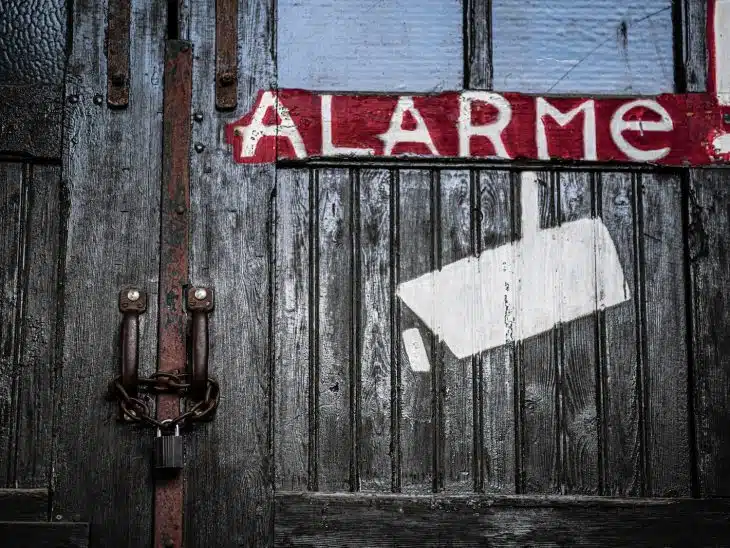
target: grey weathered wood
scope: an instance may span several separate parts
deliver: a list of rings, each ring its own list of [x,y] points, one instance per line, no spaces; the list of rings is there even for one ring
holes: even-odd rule
[[[15,378],[16,384],[13,407],[17,411],[11,450],[14,459],[10,475],[14,485],[25,488],[50,486],[52,442],[53,406],[52,390],[55,365],[61,354],[56,343],[58,286],[57,281],[61,214],[60,193],[60,167],[48,165],[32,165],[26,170],[28,203],[25,225],[25,249],[23,255],[24,271],[22,285],[22,318]]]
[[[466,70],[465,79],[465,89],[492,89],[492,45],[491,32],[492,4],[491,0],[465,0],[464,4],[466,29],[465,30],[465,66]]]
[[[274,352],[274,453],[276,476],[275,487],[279,489],[304,490],[309,486],[309,455],[310,433],[309,414],[310,396],[309,391],[310,375],[309,362],[310,342],[310,283],[309,279],[310,253],[309,241],[310,235],[309,170],[281,170],[278,176],[276,202],[276,264],[274,304],[275,311]]]
[[[509,493],[515,492],[515,430],[516,424],[514,391],[515,387],[514,356],[514,344],[509,344],[482,353],[476,357],[478,370],[478,381],[477,415],[481,424],[480,444],[482,448],[477,447],[477,453],[480,457],[480,487],[486,491]],[[478,172],[477,205],[479,214],[475,237],[479,252],[508,244],[513,238],[513,212],[511,175],[509,171],[485,170]],[[512,292],[515,287],[505,288],[505,292]]]
[[[473,361],[470,357],[459,360],[454,356],[445,343],[441,342],[442,391],[444,391],[443,416],[444,457],[443,459],[444,489],[451,492],[460,492],[471,491],[474,486],[472,462],[474,455],[474,380]],[[466,170],[445,170],[440,172],[440,198],[441,208],[439,221],[441,225],[440,232],[441,265],[446,265],[472,255],[472,196],[470,172]],[[468,317],[463,320],[468,323]]]
[[[185,536],[188,547],[224,546],[233,543],[249,546],[262,546],[270,543],[272,478],[271,435],[270,431],[272,358],[270,354],[271,336],[270,282],[273,244],[271,227],[275,176],[275,165],[239,165],[232,160],[230,147],[225,143],[224,125],[238,118],[250,109],[259,89],[276,88],[273,53],[273,9],[271,0],[255,0],[240,4],[238,12],[239,83],[236,112],[226,114],[215,112],[215,0],[187,2],[180,9],[185,14],[182,38],[190,40],[194,46],[192,110],[203,115],[202,121],[193,123],[192,143],[205,145],[204,151],[191,154],[191,234],[190,281],[197,284],[211,284],[216,290],[216,309],[210,323],[211,348],[210,363],[211,373],[221,380],[221,401],[215,421],[201,426],[186,441],[187,459],[196,464],[185,469]]]
[[[640,495],[642,487],[641,443],[639,425],[639,392],[637,370],[637,286],[635,255],[634,175],[622,173],[606,173],[599,176],[601,218],[614,243],[632,298],[627,301],[605,311],[602,324],[601,383],[602,402],[600,420],[601,429],[603,494],[615,496]]]
[[[682,222],[681,187],[679,176],[656,173],[642,176],[642,213],[643,263],[645,288],[646,358],[643,383],[646,429],[647,494],[651,496],[688,496],[691,488],[691,467],[689,434],[687,344],[685,292],[684,240]]]
[[[41,521],[48,519],[48,511],[49,491],[46,489],[6,489],[4,488],[0,490],[0,520],[9,521]]]
[[[683,72],[687,92],[699,92],[707,90],[707,42],[706,38],[707,18],[707,2],[694,0],[682,0],[679,4],[683,26],[681,40],[681,44],[683,56],[682,65],[679,69]],[[677,90],[681,92],[686,90]]]
[[[360,365],[360,431],[358,455],[360,486],[361,490],[390,491],[392,482],[392,458],[390,454],[391,434],[391,350],[392,342],[391,307],[396,305],[392,299],[393,291],[391,287],[391,232],[390,234],[391,174],[388,170],[363,170],[359,173],[360,185],[360,276],[361,281],[359,346],[361,354]]]
[[[434,363],[433,334],[403,303],[399,301],[400,315],[399,333],[412,328],[419,329],[431,366],[429,372],[413,371],[403,345],[400,349],[400,417],[401,489],[405,492],[427,492],[432,490],[434,478],[434,423],[432,413],[432,374]],[[432,256],[433,236],[431,202],[432,198],[431,173],[425,170],[400,170],[398,174],[400,199],[398,217],[399,257],[399,282],[403,283],[433,270]]]
[[[730,173],[724,170],[694,170],[691,174],[687,207],[689,218],[688,235],[691,264],[692,312],[692,360],[694,365],[692,379],[695,435],[694,448],[696,452],[698,494],[702,496],[730,496],[730,390],[730,317],[728,299],[730,291],[730,219],[727,208],[730,201]]]
[[[8,548],[85,548],[89,546],[89,534],[90,528],[88,523],[54,522],[55,523],[43,522],[0,521],[0,536],[3,540],[3,547]]]
[[[59,159],[61,154],[61,145],[63,102],[63,87],[55,83],[37,83],[33,84],[11,85],[0,85],[0,152],[12,155],[48,159]]]
[[[137,0],[132,4],[131,70],[130,106],[123,111],[112,111],[92,101],[97,94],[104,94],[106,79],[104,59],[106,12],[104,3],[82,1],[73,3],[73,40],[66,82],[67,95],[78,96],[78,103],[66,102],[63,171],[65,250],[63,261],[65,274],[63,295],[64,325],[62,329],[63,360],[56,369],[54,480],[53,515],[69,520],[92,522],[92,545],[143,546],[151,539],[152,499],[149,488],[151,432],[117,422],[118,406],[105,399],[109,382],[119,371],[118,339],[120,316],[116,303],[118,290],[125,285],[139,285],[155,296],[159,271],[158,248],[162,128],[162,83],[160,75],[163,59],[166,3]],[[149,375],[155,368],[157,298],[151,298],[146,314],[142,317],[140,335],[140,373]]]
[[[353,292],[360,291],[354,274],[353,255],[353,192],[349,169],[323,169],[318,171],[318,200],[317,205],[319,246],[318,315],[318,402],[317,413],[319,437],[317,442],[318,488],[323,491],[336,491],[356,489],[351,483],[350,470],[353,449],[350,436],[352,398],[358,397],[350,391],[352,363],[353,327]]]
[[[604,546],[716,546],[725,544],[730,535],[729,505],[727,501],[699,501],[688,499],[612,499],[592,497],[503,497],[493,498],[473,496],[447,497],[382,495],[378,497],[357,495],[279,494],[276,498],[275,532],[277,545],[296,546]]]
[[[3,236],[0,240],[0,286],[3,292],[3,298],[0,304],[0,486],[12,486],[12,468],[14,464],[13,437],[16,411],[13,394],[15,384],[14,380],[18,349],[19,317],[22,301],[20,282],[22,275],[22,267],[27,199],[24,184],[24,174],[23,165],[19,163],[0,163],[0,232]]]
[[[597,494],[598,490],[598,439],[596,395],[596,376],[598,365],[596,359],[596,339],[597,313],[565,323],[562,327],[562,356],[561,375],[559,387],[560,414],[561,492],[568,493]],[[590,218],[593,213],[593,187],[591,174],[583,172],[562,172],[560,176],[558,216],[561,224],[583,218]]]

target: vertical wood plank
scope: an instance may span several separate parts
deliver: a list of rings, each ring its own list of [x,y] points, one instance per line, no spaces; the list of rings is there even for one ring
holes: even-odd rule
[[[480,353],[477,357],[479,398],[475,399],[481,422],[481,486],[486,492],[515,493],[515,432],[516,424],[514,391],[515,387],[514,366],[514,343]],[[477,247],[480,252],[507,244],[512,240],[513,226],[512,177],[509,171],[486,170],[478,172],[477,191],[478,204]],[[514,291],[514,287],[504,287],[505,295]]]
[[[406,348],[401,344],[400,373],[400,434],[402,459],[401,486],[403,493],[424,493],[432,490],[433,480],[433,468],[434,424],[432,418],[432,392],[431,387],[434,363],[434,335],[406,306],[399,302],[400,312],[399,334],[411,329],[418,329],[429,363],[426,372],[411,364]],[[399,259],[400,263],[399,282],[405,282],[428,272],[434,268],[432,261],[433,234],[431,204],[431,172],[424,170],[400,170],[399,175]]]
[[[646,407],[648,495],[664,497],[689,496],[691,487],[691,464],[689,450],[688,382],[684,250],[680,180],[678,176],[657,173],[642,176],[642,185],[644,213],[643,232],[645,283],[647,360],[643,388]]]
[[[151,538],[152,495],[149,488],[151,432],[116,422],[118,407],[105,399],[110,379],[118,374],[118,329],[120,317],[115,301],[118,290],[125,285],[141,285],[150,292],[149,307],[141,319],[140,374],[150,375],[155,363],[157,315],[156,294],[159,271],[158,242],[162,130],[162,69],[164,45],[166,3],[139,1],[131,3],[130,74],[149,76],[130,79],[130,106],[118,112],[95,103],[94,95],[103,95],[106,88],[105,35],[106,13],[104,3],[82,1],[73,3],[73,40],[65,84],[67,95],[62,175],[66,234],[64,262],[65,276],[62,299],[64,310],[63,357],[55,390],[59,397],[56,402],[53,515],[70,520],[91,522],[91,545],[138,546],[148,544]]]
[[[19,282],[23,248],[26,203],[24,184],[23,164],[18,163],[4,163],[0,164],[0,232],[3,236],[0,240],[0,288],[2,292],[2,300],[0,304],[0,451],[0,487],[14,487],[14,445],[13,440],[17,408],[14,399],[14,388],[15,366],[18,351],[19,317],[21,298]]]
[[[730,496],[730,392],[730,274],[730,180],[727,170],[695,170],[691,172],[687,207],[689,218],[688,231],[692,289],[692,342],[694,371],[692,377],[695,433],[695,445],[697,468],[697,494],[704,496]]]
[[[59,243],[61,213],[60,208],[60,166],[36,165],[26,172],[30,177],[28,184],[27,242],[24,261],[25,265],[23,316],[14,405],[17,409],[17,422],[15,427],[14,442],[15,466],[12,474],[14,486],[25,488],[49,488],[52,448],[53,401],[52,392],[55,366],[60,354],[56,343]]]
[[[210,320],[210,372],[221,381],[221,401],[215,420],[200,427],[186,439],[186,460],[194,465],[186,467],[185,539],[188,547],[230,546],[266,546],[272,542],[272,513],[273,461],[271,432],[273,357],[271,353],[273,311],[270,306],[273,289],[273,214],[276,166],[272,165],[239,165],[232,161],[230,149],[225,140],[224,126],[249,110],[258,90],[276,88],[273,41],[274,11],[272,0],[254,0],[238,4],[238,90],[236,111],[226,114],[215,111],[215,0],[187,2],[181,7],[186,35],[180,36],[194,43],[192,144],[195,152],[191,152],[191,283],[214,286],[216,293],[216,309]]]
[[[707,2],[692,0],[681,0],[680,4],[682,21],[681,37],[683,54],[682,65],[679,69],[683,70],[686,89],[678,89],[677,92],[699,92],[707,90],[707,42],[706,38],[707,18]]]
[[[561,491],[568,493],[593,494],[598,492],[598,423],[596,396],[597,350],[596,331],[598,319],[597,313],[562,324],[562,351],[563,367],[560,381],[561,419],[560,427],[561,459]],[[562,172],[560,176],[559,198],[560,212],[560,224],[593,216],[592,174],[582,172]],[[564,260],[570,260],[570,254],[566,247],[570,242],[563,242]],[[569,294],[570,288],[565,286],[562,293]]]
[[[309,309],[309,264],[310,254],[309,243],[310,217],[309,204],[309,170],[281,170],[277,178],[276,215],[276,252],[274,358],[274,436],[276,481],[274,486],[278,489],[296,491],[308,489],[309,413],[309,346],[310,342]]]
[[[361,319],[360,346],[362,353],[360,367],[361,387],[360,392],[361,430],[359,462],[361,489],[375,491],[391,491],[392,467],[390,451],[391,433],[391,315],[392,297],[390,252],[391,246],[390,206],[391,198],[391,173],[385,170],[363,170],[360,174],[360,254],[362,294],[361,299]]]
[[[463,492],[472,490],[474,482],[472,477],[474,412],[473,390],[474,382],[471,357],[458,360],[442,341],[441,344],[443,385],[445,389],[443,426],[445,439],[444,454],[444,486],[447,491]],[[440,173],[441,210],[440,214],[441,264],[443,266],[472,255],[472,216],[470,171],[466,170],[445,170]],[[463,318],[464,329],[469,329],[471,323],[469,318]]]
[[[465,0],[465,50],[464,54],[465,62],[465,89],[492,89],[492,43],[491,34],[492,4],[491,0]]]
[[[356,487],[350,485],[351,442],[350,437],[350,409],[351,403],[350,380],[353,311],[351,302],[353,288],[352,241],[351,218],[352,214],[350,170],[344,169],[323,169],[318,171],[319,201],[317,205],[317,213],[319,217],[319,288],[318,292],[319,328],[318,352],[319,356],[318,449],[318,488],[322,491],[341,491]]]
[[[640,403],[637,370],[637,315],[638,281],[634,258],[636,254],[635,244],[634,175],[615,172],[602,174],[600,178],[601,217],[614,243],[627,282],[631,292],[631,299],[605,311],[603,323],[601,373],[602,413],[601,417],[603,450],[603,476],[605,481],[602,494],[613,496],[635,496],[641,494],[642,475],[641,468],[641,440],[639,424]]]

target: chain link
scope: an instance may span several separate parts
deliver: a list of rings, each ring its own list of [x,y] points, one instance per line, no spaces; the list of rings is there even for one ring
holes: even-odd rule
[[[163,430],[174,429],[177,424],[183,427],[193,422],[210,420],[219,404],[219,383],[209,376],[204,399],[197,401],[186,411],[171,419],[158,420],[152,416],[149,406],[145,400],[138,397],[130,396],[123,386],[120,376],[113,380],[110,386],[110,391],[113,397],[119,400],[122,411],[125,417],[134,422],[145,424]],[[191,386],[187,380],[190,374],[179,374],[164,372],[157,372],[148,377],[138,379],[139,391],[154,394],[177,394],[182,397],[187,395]]]

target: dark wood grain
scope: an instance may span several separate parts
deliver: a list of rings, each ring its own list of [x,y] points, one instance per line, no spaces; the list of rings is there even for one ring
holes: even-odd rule
[[[310,433],[309,415],[310,397],[309,393],[310,313],[310,281],[309,277],[310,249],[309,170],[283,170],[278,173],[276,203],[276,251],[274,359],[274,405],[275,489],[304,490],[309,486],[309,455]]]
[[[577,497],[506,497],[492,498],[472,496],[450,497],[367,496],[279,494],[276,498],[275,532],[277,546],[515,546],[716,546],[723,545],[730,535],[729,505],[727,501],[697,501],[689,499],[616,499]]]
[[[24,273],[22,283],[23,303],[19,310],[22,314],[18,359],[16,364],[14,400],[13,407],[17,411],[10,454],[15,456],[10,475],[14,486],[26,488],[50,486],[52,446],[53,402],[52,395],[54,370],[60,354],[57,338],[57,313],[59,244],[61,215],[60,192],[60,167],[35,164],[26,169],[28,202],[25,228]]]
[[[400,301],[400,324],[397,331],[401,334],[408,329],[419,329],[431,366],[428,372],[413,370],[404,347],[400,347],[400,412],[401,488],[403,492],[427,492],[433,489],[434,447],[435,426],[432,415],[432,372],[434,365],[433,333]],[[398,174],[400,203],[398,216],[399,258],[399,277],[400,284],[433,270],[432,257],[433,235],[431,203],[431,172],[424,170],[400,170]]]
[[[476,400],[478,422],[474,425],[481,424],[481,452],[477,444],[477,454],[481,460],[478,487],[490,492],[515,493],[515,432],[516,424],[514,391],[515,387],[514,356],[514,343],[486,351],[475,357],[477,370],[478,388]],[[478,214],[475,225],[476,247],[480,252],[508,244],[513,238],[513,226],[512,177],[509,171],[484,170],[478,172],[476,204]],[[505,287],[505,293],[512,295],[515,287]]]
[[[678,2],[681,19],[681,36],[678,37],[681,44],[682,57],[680,69],[683,73],[683,79],[687,90],[679,89],[678,92],[701,92],[707,90],[707,42],[706,38],[707,18],[707,2],[692,0],[683,0]]]
[[[492,63],[491,16],[492,12],[491,5],[491,0],[466,0],[464,4],[465,16],[465,80],[464,87],[468,89],[492,89]]]
[[[643,262],[645,286],[646,360],[643,386],[646,409],[646,422],[647,496],[689,496],[691,489],[691,468],[689,436],[687,342],[685,296],[684,238],[682,224],[681,186],[679,177],[671,174],[648,174],[642,177],[643,229]]]
[[[58,160],[61,155],[62,120],[64,99],[62,85],[37,83],[30,85],[0,85],[0,152],[13,156],[38,158]]]
[[[89,546],[89,534],[90,528],[88,523],[58,523],[38,522],[0,521],[0,536],[3,540],[3,548],[85,548]]]
[[[359,348],[361,353],[360,364],[360,432],[358,461],[361,490],[390,491],[392,482],[392,458],[390,454],[391,434],[391,351],[392,342],[391,307],[396,305],[392,301],[390,248],[392,243],[390,230],[391,174],[388,170],[362,170],[359,175],[360,183],[360,279],[361,283]]]
[[[0,285],[4,290],[5,297],[0,304],[0,486],[7,487],[13,486],[11,481],[14,464],[13,439],[17,407],[14,404],[14,380],[18,349],[18,338],[20,330],[20,313],[22,309],[22,299],[21,284],[27,202],[23,165],[19,163],[0,163],[0,232],[3,236],[0,240]]]
[[[215,111],[215,0],[189,2],[180,10],[184,15],[183,36],[194,44],[193,77],[193,111],[191,167],[191,231],[190,282],[211,285],[216,289],[216,309],[210,320],[210,372],[221,381],[221,401],[215,420],[200,427],[185,440],[189,465],[186,470],[185,542],[189,548],[231,545],[264,546],[271,543],[273,464],[271,443],[272,377],[270,293],[272,289],[273,235],[272,219],[275,182],[275,165],[236,165],[232,160],[222,127],[249,110],[258,90],[276,88],[272,43],[273,11],[271,0],[255,0],[238,4],[238,35],[248,37],[239,43],[239,73],[247,76],[239,79],[237,111],[228,115]]]
[[[2,488],[0,491],[0,520],[9,521],[42,521],[48,519],[48,513],[49,491],[46,489],[8,489]]]
[[[67,94],[78,96],[78,103],[67,102],[63,160],[63,197],[65,237],[62,346],[64,359],[57,367],[54,472],[55,476],[52,514],[63,519],[92,522],[92,545],[138,547],[151,541],[152,499],[149,488],[151,433],[115,421],[119,407],[105,399],[110,379],[118,373],[117,339],[120,316],[115,300],[121,286],[141,285],[154,295],[159,272],[158,249],[162,129],[162,68],[165,27],[164,3],[133,2],[130,47],[131,73],[141,76],[130,81],[130,106],[117,112],[95,102],[93,97],[104,92],[107,76],[104,69],[105,4],[83,1],[73,3],[73,40],[66,82]],[[154,371],[157,307],[152,298],[149,308],[141,320],[140,373],[147,375]]]
[[[641,440],[639,425],[639,397],[637,351],[637,309],[636,305],[638,282],[635,258],[635,247],[634,176],[622,173],[601,173],[598,186],[600,197],[600,215],[614,243],[632,298],[627,301],[605,311],[603,316],[601,342],[601,409],[602,475],[603,485],[602,494],[614,496],[633,496],[641,494],[642,485]]]
[[[691,265],[692,313],[692,356],[694,367],[692,378],[694,418],[696,437],[694,443],[697,465],[697,493],[702,496],[730,496],[730,390],[730,301],[730,208],[729,172],[722,170],[696,170],[691,172],[687,209],[689,219],[688,234]]]
[[[441,342],[442,369],[443,415],[444,456],[443,460],[444,490],[451,492],[461,492],[472,491],[474,484],[473,474],[474,440],[474,379],[473,360],[469,357],[460,360],[454,356],[445,343]],[[466,170],[445,170],[440,172],[440,210],[441,265],[444,266],[472,255],[472,197],[470,172]],[[465,317],[466,328],[472,323]]]

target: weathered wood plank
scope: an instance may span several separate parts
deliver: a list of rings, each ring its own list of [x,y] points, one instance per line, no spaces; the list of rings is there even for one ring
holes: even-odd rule
[[[397,329],[401,336],[407,330],[418,329],[429,364],[412,364],[406,347],[402,344],[400,350],[400,389],[399,393],[400,413],[401,489],[405,492],[427,492],[433,489],[434,475],[434,423],[432,413],[432,378],[434,362],[434,334],[400,301],[400,324]],[[434,267],[432,260],[433,234],[431,205],[432,199],[432,174],[425,170],[400,170],[398,174],[400,203],[398,207],[399,267],[398,280],[402,283],[431,271]]]
[[[392,343],[391,306],[396,306],[392,301],[390,249],[392,244],[390,231],[391,173],[386,170],[361,170],[360,175],[360,247],[361,291],[360,300],[361,329],[358,335],[361,354],[360,367],[360,403],[361,425],[358,460],[360,484],[361,490],[390,491],[392,485],[391,426],[391,349]]]
[[[273,253],[272,216],[275,166],[238,166],[231,162],[222,127],[233,118],[215,111],[215,0],[185,2],[182,7],[185,36],[194,44],[193,78],[193,147],[197,152],[191,155],[191,234],[190,281],[199,284],[211,284],[216,290],[216,309],[211,318],[210,372],[221,381],[221,403],[215,420],[198,428],[186,441],[188,461],[196,464],[186,468],[185,536],[187,547],[225,546],[234,543],[246,546],[265,546],[271,543],[273,467],[270,430],[272,361],[270,323],[273,319],[270,301]],[[238,116],[249,109],[258,90],[276,87],[273,53],[273,9],[271,0],[254,0],[238,5]]]
[[[441,374],[442,384],[440,388],[444,393],[443,413],[444,457],[444,489],[450,492],[460,492],[471,491],[474,486],[472,463],[474,454],[474,416],[473,412],[474,400],[474,379],[473,362],[470,357],[461,360],[455,357],[445,344],[441,341],[442,370]],[[445,170],[440,173],[440,230],[441,266],[446,265],[472,255],[472,197],[470,173],[468,170]],[[473,322],[463,317],[464,329],[473,329]]]
[[[642,546],[716,546],[724,544],[730,535],[729,505],[727,501],[700,501],[688,499],[611,499],[592,497],[506,497],[492,498],[472,496],[450,497],[414,496],[332,496],[280,494],[276,498],[275,532],[277,545],[296,546],[435,546]]]
[[[152,500],[149,490],[141,487],[149,476],[151,433],[117,422],[118,407],[105,399],[110,379],[118,372],[118,329],[120,316],[116,303],[117,292],[123,285],[141,285],[154,296],[159,272],[158,249],[162,128],[162,81],[159,77],[164,47],[166,2],[133,1],[130,48],[131,74],[150,76],[131,78],[129,108],[113,112],[93,99],[97,95],[103,96],[106,80],[104,57],[106,14],[104,3],[82,1],[73,3],[73,41],[66,83],[66,93],[76,99],[67,103],[62,173],[66,237],[65,252],[63,355],[54,388],[59,396],[56,402],[53,516],[99,524],[92,529],[93,545],[142,546],[151,540]],[[150,304],[140,323],[140,374],[151,374],[155,362],[157,314],[156,298],[149,298]]]
[[[47,520],[48,514],[49,491],[46,489],[6,489],[2,488],[0,491],[0,520],[9,521],[40,521]]]
[[[706,38],[707,18],[707,2],[692,0],[681,0],[680,5],[683,28],[681,40],[683,57],[680,69],[684,71],[684,82],[688,92],[699,92],[707,90],[707,42]]]
[[[11,452],[16,457],[10,474],[14,485],[25,488],[38,487],[49,488],[52,451],[53,400],[52,396],[53,378],[56,362],[61,357],[56,342],[58,288],[57,283],[61,213],[60,194],[60,167],[34,164],[28,171],[28,204],[24,259],[25,268],[23,284],[22,329],[19,340],[20,347],[17,365],[14,408],[18,411]]]
[[[638,281],[635,263],[635,246],[634,175],[622,173],[607,173],[601,175],[599,185],[601,217],[614,243],[631,295],[631,299],[605,311],[602,324],[601,381],[601,391],[602,405],[600,418],[602,450],[603,495],[615,496],[640,495],[642,486],[641,457],[641,445],[639,423],[639,398],[637,352],[637,315]]]
[[[598,440],[596,394],[596,375],[598,365],[596,361],[596,339],[597,315],[592,315],[567,322],[562,327],[562,363],[559,387],[560,411],[561,492],[568,493],[594,494],[598,492]],[[593,214],[593,187],[591,174],[583,172],[561,172],[559,182],[559,214],[560,224],[584,218],[590,218]],[[570,253],[565,247],[571,243],[566,241],[564,247],[563,260],[571,260]],[[571,283],[562,279],[561,284]],[[564,290],[569,293],[570,288]]]
[[[50,84],[37,83],[33,84],[7,85],[0,85],[0,152],[23,157],[31,157],[47,159],[58,159],[61,154],[61,143],[63,104],[63,86],[56,83]]]
[[[310,282],[309,278],[310,250],[309,170],[283,170],[278,173],[276,203],[276,272],[274,295],[275,316],[274,347],[274,408],[275,488],[290,490],[306,490],[309,486],[309,462],[310,426],[309,422],[310,348]]]
[[[698,494],[702,496],[730,496],[730,392],[728,388],[730,384],[730,209],[730,173],[723,170],[693,170],[690,176],[688,209],[689,221],[688,231],[691,266],[692,312],[692,356],[694,368],[692,378],[695,434],[694,449],[696,451]]]
[[[318,321],[318,405],[317,410],[319,435],[317,444],[318,488],[323,491],[339,491],[357,488],[350,483],[350,465],[353,457],[350,437],[352,397],[357,397],[350,393],[350,375],[352,366],[353,324],[352,293],[356,291],[352,255],[353,227],[352,190],[349,169],[324,169],[318,171],[318,201],[317,206],[319,240]]]
[[[689,496],[691,489],[691,471],[688,402],[687,329],[686,323],[684,245],[680,179],[675,174],[656,174],[642,175],[643,231],[643,262],[645,286],[646,360],[643,385],[646,416],[647,496]]]
[[[467,57],[465,65],[467,71],[465,75],[465,89],[492,89],[492,52],[491,27],[492,11],[491,0],[466,0],[464,6],[466,15],[465,20],[466,25],[465,34],[465,53]]]
[[[90,528],[89,523],[30,522],[8,521],[0,521],[0,536],[3,540],[3,547],[8,548],[87,548],[89,544],[89,536]]]
[[[479,421],[475,420],[475,425],[481,424],[481,457],[480,487],[486,491],[508,493],[515,492],[515,432],[516,424],[514,392],[515,388],[514,355],[514,343],[484,352],[477,357],[478,396],[475,400]],[[478,198],[477,248],[480,252],[507,244],[513,239],[513,220],[512,177],[509,171],[485,170],[478,172]],[[511,295],[514,290],[514,285],[504,288],[505,294]]]
[[[19,163],[0,163],[0,232],[3,236],[0,240],[0,287],[3,297],[0,303],[0,486],[12,486],[12,469],[14,465],[13,436],[17,409],[14,405],[15,369],[18,350],[18,338],[20,327],[18,321],[22,300],[19,284],[21,276],[27,199],[24,184],[24,174],[23,165]]]

